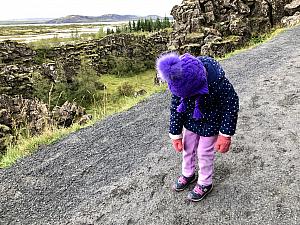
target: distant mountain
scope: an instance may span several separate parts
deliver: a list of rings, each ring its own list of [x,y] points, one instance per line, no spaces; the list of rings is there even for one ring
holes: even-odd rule
[[[48,21],[55,18],[23,18],[19,19],[12,19],[8,21],[27,21],[42,22]]]
[[[156,15],[141,16],[131,15],[130,15],[107,14],[104,15],[98,16],[89,16],[75,15],[71,15],[55,19],[50,20],[45,23],[51,24],[66,23],[83,23],[102,22],[111,22],[128,21],[137,20],[141,18],[148,18],[146,19],[153,18],[151,19],[161,18],[159,19],[164,18]]]
[[[41,24],[46,22],[54,18],[25,18],[23,19],[18,19],[4,20],[0,20],[0,25],[14,25],[31,24]]]
[[[63,17],[46,21],[46,23],[51,24],[68,23],[79,23],[94,22],[98,22],[97,17],[88,16],[74,15],[70,15]]]

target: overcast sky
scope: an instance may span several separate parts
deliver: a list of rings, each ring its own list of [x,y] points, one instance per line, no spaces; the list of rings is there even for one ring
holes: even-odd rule
[[[0,20],[31,18],[55,18],[72,15],[99,16],[105,14],[119,14],[123,15],[128,14],[141,16],[152,15],[169,16],[173,6],[182,2],[182,0],[1,0],[0,7]]]

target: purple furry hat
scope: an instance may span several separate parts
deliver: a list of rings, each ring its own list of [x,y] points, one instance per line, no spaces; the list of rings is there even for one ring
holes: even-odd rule
[[[200,99],[200,95],[208,94],[208,86],[206,74],[206,71],[202,62],[195,57],[187,53],[181,56],[175,53],[169,53],[161,56],[157,59],[156,63],[156,67],[158,74],[163,80],[167,82],[170,90],[173,94],[182,98],[179,106],[177,110],[179,112],[183,112],[186,110],[186,106],[184,98],[193,96],[197,96],[195,109],[194,114],[194,118],[198,119],[202,117],[199,107]]]

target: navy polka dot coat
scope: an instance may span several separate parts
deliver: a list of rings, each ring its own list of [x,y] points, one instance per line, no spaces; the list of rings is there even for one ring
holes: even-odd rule
[[[177,108],[180,103],[180,97],[173,95],[171,100],[171,104],[170,111],[171,109],[170,122],[170,138],[176,139],[181,137],[183,127],[201,136],[207,137],[216,135],[220,133],[227,135],[234,135],[236,128],[239,106],[239,101],[238,96],[229,80],[225,77],[225,73],[217,61],[210,57],[206,56],[197,57],[200,59],[206,68],[209,91],[209,94],[202,96],[200,104],[200,110],[203,114],[203,118],[199,120],[193,119],[193,113],[195,105],[195,97],[190,97],[186,99],[187,107],[186,111],[182,113],[177,112]]]

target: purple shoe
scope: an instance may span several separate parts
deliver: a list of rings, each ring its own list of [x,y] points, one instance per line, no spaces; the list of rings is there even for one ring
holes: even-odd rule
[[[188,185],[196,181],[196,176],[194,173],[194,175],[190,177],[186,177],[182,175],[178,178],[173,186],[173,189],[176,191],[182,191],[186,188],[187,188]]]
[[[203,199],[206,195],[212,191],[213,187],[213,185],[212,184],[207,186],[197,184],[191,192],[189,192],[188,197],[188,198],[190,201],[197,202]]]

